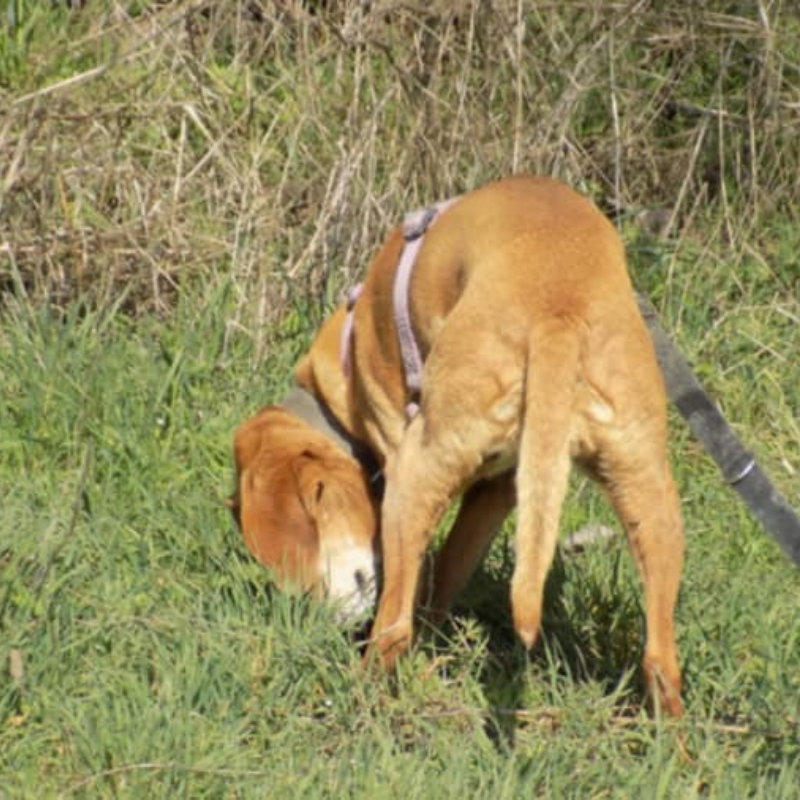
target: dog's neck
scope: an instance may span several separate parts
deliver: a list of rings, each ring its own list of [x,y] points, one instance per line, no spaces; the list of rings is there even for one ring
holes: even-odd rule
[[[295,379],[297,384],[318,398],[322,398],[326,406],[342,428],[352,435],[354,430],[352,409],[349,400],[349,381],[341,367],[339,352],[342,329],[345,323],[346,311],[345,307],[340,307],[324,322],[309,351],[300,361],[295,368]]]
[[[371,492],[380,501],[383,491],[383,477],[377,461],[367,446],[353,438],[342,426],[328,407],[312,393],[301,386],[295,385],[289,392],[280,405],[332,442],[341,450],[359,462],[368,477]]]
[[[353,411],[350,401],[349,379],[342,369],[339,357],[342,327],[345,321],[346,307],[340,307],[323,325],[310,351],[298,364],[295,370],[296,385],[281,405],[334,443],[341,450],[359,462],[368,478],[373,496],[380,500],[383,492],[383,478],[379,463],[371,449],[354,435]]]
[[[309,391],[299,385],[295,385],[280,404],[282,408],[290,412],[338,446],[342,450],[355,457],[355,442],[347,433],[337,420],[331,411]]]

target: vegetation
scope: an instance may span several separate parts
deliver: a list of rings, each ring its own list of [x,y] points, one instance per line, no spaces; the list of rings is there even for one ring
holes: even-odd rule
[[[508,615],[509,540],[499,540],[442,639],[416,647],[393,682],[362,673],[355,634],[340,631],[325,608],[272,591],[266,575],[247,555],[222,503],[231,486],[230,443],[235,426],[262,403],[282,397],[293,364],[324,315],[363,270],[375,245],[405,211],[517,170],[553,174],[587,193],[617,221],[629,247],[632,272],[711,391],[790,501],[800,507],[800,219],[800,61],[800,10],[788,2],[636,2],[278,3],[259,0],[164,2],[0,0],[0,798],[67,796],[382,796],[795,797],[800,780],[800,576],[738,503],[676,417],[672,451],[687,525],[688,555],[678,619],[686,686],[686,720],[666,723],[644,713],[638,675],[642,638],[640,589],[623,542],[617,540],[557,562],[549,585],[543,644],[529,661],[514,642]],[[563,531],[614,520],[590,487],[577,478],[564,514]]]

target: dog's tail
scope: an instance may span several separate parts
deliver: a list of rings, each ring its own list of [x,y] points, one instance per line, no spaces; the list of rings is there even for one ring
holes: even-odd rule
[[[516,558],[511,599],[515,629],[526,647],[530,649],[536,641],[540,623],[544,584],[556,547],[561,506],[567,489],[570,466],[570,452],[580,350],[580,324],[570,318],[553,317],[544,325],[538,326],[530,336],[527,362],[522,430],[516,480],[518,512],[516,539]]]

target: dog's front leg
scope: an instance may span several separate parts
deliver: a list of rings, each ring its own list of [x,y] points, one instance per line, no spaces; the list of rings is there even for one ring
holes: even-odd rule
[[[436,558],[431,605],[430,622],[435,626],[441,625],[449,612],[455,599],[468,582],[515,503],[515,487],[512,473],[506,473],[495,478],[481,481],[471,486],[464,496],[454,525]]]
[[[367,659],[377,655],[385,668],[391,668],[396,660],[410,645],[413,634],[414,606],[423,558],[433,532],[453,497],[461,487],[464,475],[469,473],[446,455],[447,449],[425,440],[424,420],[421,413],[409,424],[395,458],[387,463],[387,483],[382,509],[383,588],[373,629]]]

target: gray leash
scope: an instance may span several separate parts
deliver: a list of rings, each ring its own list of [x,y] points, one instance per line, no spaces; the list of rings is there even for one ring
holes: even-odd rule
[[[800,519],[785,499],[773,485],[757,463],[754,456],[743,445],[693,373],[688,363],[672,344],[659,322],[655,311],[644,297],[637,295],[639,307],[651,335],[659,364],[665,379],[668,397],[686,420],[694,435],[719,467],[726,482],[734,488],[769,535],[776,541],[787,557],[800,567]]]

